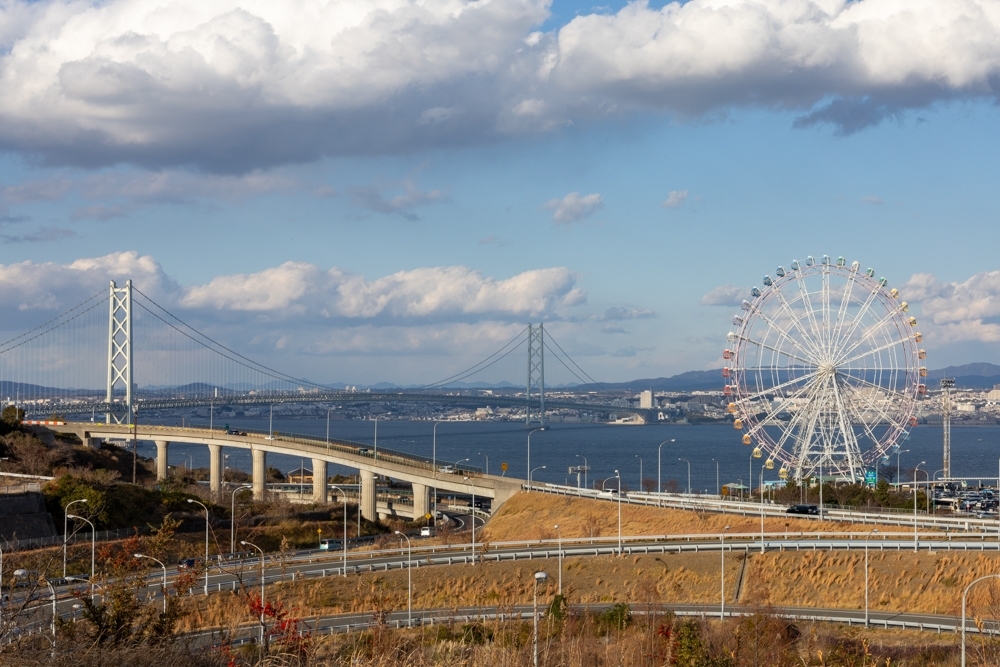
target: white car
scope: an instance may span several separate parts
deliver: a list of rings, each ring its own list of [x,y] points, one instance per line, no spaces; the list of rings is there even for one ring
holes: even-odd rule
[[[440,466],[438,472],[443,473],[451,474],[455,473],[455,468],[451,465]]]
[[[420,537],[432,537],[433,533],[432,528],[428,526],[420,528]]]

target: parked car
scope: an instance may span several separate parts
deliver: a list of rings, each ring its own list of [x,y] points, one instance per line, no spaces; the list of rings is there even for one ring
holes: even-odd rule
[[[789,507],[786,511],[787,514],[812,515],[819,515],[819,508],[815,505],[809,505],[802,504]]]

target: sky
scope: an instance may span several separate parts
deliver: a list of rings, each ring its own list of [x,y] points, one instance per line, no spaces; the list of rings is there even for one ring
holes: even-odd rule
[[[742,298],[777,266],[826,254],[871,266],[908,300],[921,323],[930,368],[980,361],[1000,363],[1000,311],[996,179],[1000,148],[1000,2],[993,0],[694,0],[684,3],[619,2],[602,6],[564,0],[353,0],[348,2],[121,0],[59,2],[0,0],[0,328],[14,335],[69,309],[113,280],[130,279],[176,314],[261,362],[320,381],[422,383],[437,380],[485,358],[530,322],[542,322],[590,376],[609,382],[721,367],[726,332]]]

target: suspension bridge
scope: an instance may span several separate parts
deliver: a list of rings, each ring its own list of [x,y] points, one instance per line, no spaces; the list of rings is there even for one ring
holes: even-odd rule
[[[412,516],[427,514],[429,489],[474,494],[494,499],[494,508],[520,487],[521,480],[485,475],[471,467],[442,474],[436,462],[400,452],[376,451],[347,441],[154,425],[148,416],[185,408],[309,403],[318,404],[419,402],[445,406],[505,407],[523,412],[526,426],[545,426],[547,410],[576,410],[604,416],[626,414],[642,420],[655,419],[655,413],[616,400],[587,374],[540,325],[530,324],[494,353],[479,362],[436,383],[399,391],[349,391],[294,376],[253,360],[185,322],[127,281],[122,287],[111,281],[109,288],[41,324],[0,344],[0,395],[23,411],[28,421],[44,421],[46,428],[75,434],[90,446],[101,440],[156,442],[158,478],[166,477],[169,442],[201,443],[210,449],[210,487],[214,496],[221,494],[222,448],[244,448],[252,452],[254,494],[260,498],[265,492],[266,454],[272,452],[312,458],[315,501],[327,501],[326,468],[328,462],[360,471],[362,515],[376,517],[376,475],[382,475],[413,484]],[[561,370],[562,386],[574,389],[546,397],[545,357]],[[496,386],[501,378],[504,389],[481,391],[468,386]],[[66,416],[83,416],[79,421],[66,420]]]

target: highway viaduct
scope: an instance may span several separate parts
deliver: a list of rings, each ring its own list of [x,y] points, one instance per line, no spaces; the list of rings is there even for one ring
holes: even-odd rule
[[[87,446],[93,446],[100,440],[135,440],[153,441],[157,448],[157,480],[167,477],[167,457],[170,443],[204,444],[209,448],[209,487],[213,498],[220,500],[222,495],[223,447],[250,450],[252,459],[252,488],[255,499],[263,499],[266,492],[267,453],[272,453],[311,458],[313,474],[313,500],[318,503],[327,503],[327,464],[331,463],[358,470],[361,484],[360,502],[362,517],[374,521],[378,516],[376,474],[411,484],[413,493],[413,517],[419,517],[431,512],[430,493],[431,488],[461,494],[474,492],[476,496],[491,499],[494,510],[523,487],[524,480],[483,474],[477,471],[459,469],[456,473],[440,472],[431,461],[421,457],[393,451],[380,450],[342,441],[275,434],[229,433],[225,430],[153,425],[126,425],[85,422],[43,422],[35,424],[34,428],[75,435]]]

